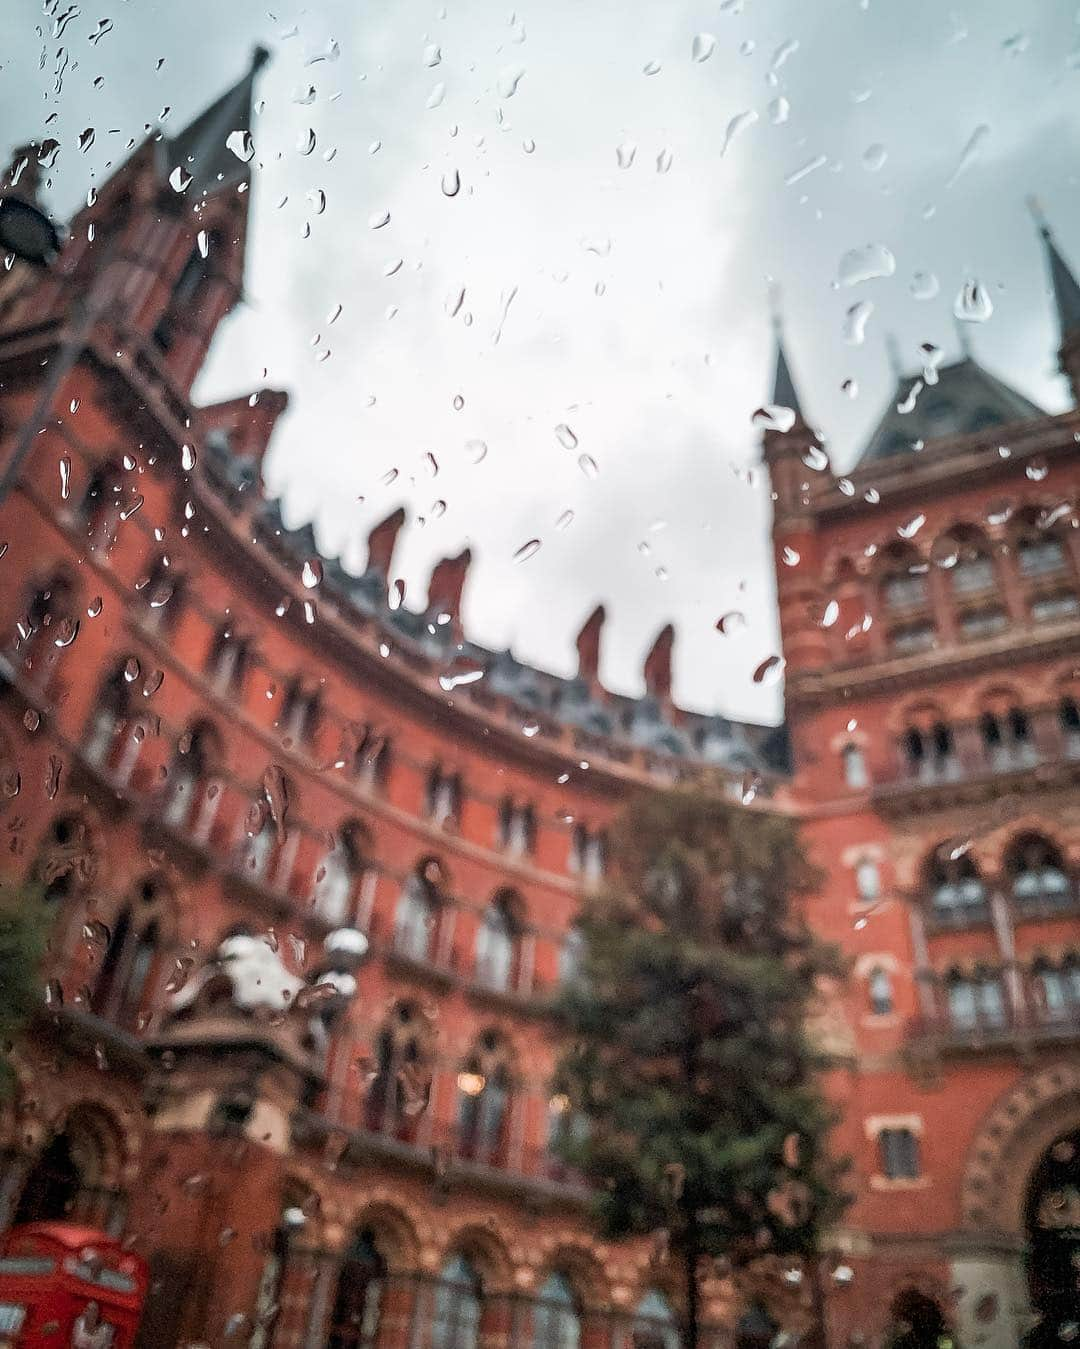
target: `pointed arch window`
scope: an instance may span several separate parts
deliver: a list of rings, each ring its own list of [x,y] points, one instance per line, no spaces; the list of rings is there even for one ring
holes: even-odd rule
[[[374,1232],[365,1228],[355,1234],[341,1265],[332,1315],[327,1349],[373,1349],[378,1342],[381,1315],[387,1279],[387,1263],[380,1250]]]
[[[415,871],[406,880],[398,901],[395,918],[394,947],[402,954],[416,961],[431,961],[434,956],[439,904],[435,890],[431,882]]]
[[[869,972],[868,983],[868,990],[871,1012],[878,1017],[891,1014],[894,1009],[894,1004],[891,975],[883,966],[876,966]]]
[[[950,977],[946,985],[947,1002],[950,1021],[957,1030],[973,1030],[979,1028],[997,1028],[1005,1025],[1006,1015],[1004,995],[1001,980],[997,974],[984,971],[979,971],[969,977],[956,974]]]
[[[502,1165],[511,1101],[511,1076],[505,1049],[490,1032],[482,1040],[479,1049],[468,1057],[458,1075],[458,1149],[461,1156],[490,1165]]]
[[[1066,569],[1066,554],[1061,540],[1052,535],[1027,534],[1021,538],[1017,546],[1017,558],[1021,575],[1029,579],[1058,574]]]
[[[477,1349],[483,1305],[483,1284],[474,1264],[463,1254],[459,1253],[452,1256],[443,1266],[436,1287],[434,1314],[431,1335],[431,1349]]]
[[[209,781],[211,765],[219,756],[217,737],[212,728],[204,724],[195,727],[181,736],[171,763],[165,785],[163,817],[166,823],[178,829],[188,829],[198,841],[203,842],[209,837],[221,795],[218,785]]]
[[[83,753],[92,764],[108,773],[120,785],[126,785],[132,777],[140,752],[140,741],[131,722],[130,671],[139,669],[137,661],[131,659],[116,666],[104,683],[84,734]]]
[[[935,856],[930,868],[930,886],[933,917],[941,923],[962,926],[967,923],[984,920],[988,915],[986,887],[971,856],[966,851],[958,856]]]
[[[218,693],[229,694],[237,692],[242,684],[248,661],[248,647],[246,641],[235,633],[229,625],[224,625],[218,630],[210,649],[208,665],[208,675]]]
[[[107,552],[115,537],[119,526],[124,495],[122,475],[119,468],[111,462],[100,464],[91,476],[79,508],[79,518],[85,529],[91,551]]]
[[[572,1281],[562,1271],[552,1271],[540,1289],[534,1313],[533,1349],[579,1349],[582,1335],[580,1305]]]
[[[507,895],[499,895],[484,911],[476,938],[475,970],[477,981],[489,989],[506,990],[511,987],[516,972],[519,926],[513,899]]]
[[[1031,730],[1030,720],[1025,709],[1015,704],[1004,711],[987,710],[980,717],[979,726],[984,749],[991,768],[998,773],[1033,765],[1038,757]]]
[[[314,904],[316,914],[325,921],[336,926],[346,924],[354,915],[356,890],[364,869],[364,852],[361,826],[355,821],[344,824],[337,832],[333,847],[326,853],[317,866],[314,882]]]
[[[1006,870],[1011,879],[1013,895],[1020,905],[1042,902],[1052,904],[1067,904],[1071,901],[1073,887],[1059,851],[1046,839],[1038,835],[1028,835],[1016,841],[1010,850],[1006,860]]]
[[[436,766],[429,774],[426,790],[425,806],[426,814],[433,824],[442,827],[453,826],[458,822],[461,802],[461,787],[459,777]]]
[[[651,1289],[643,1296],[636,1309],[632,1339],[633,1349],[679,1349],[680,1341],[675,1314],[668,1299],[656,1289]]]
[[[262,803],[257,802],[245,827],[246,837],[243,847],[242,866],[242,876],[253,881],[263,881],[268,877],[277,845],[276,829]]]

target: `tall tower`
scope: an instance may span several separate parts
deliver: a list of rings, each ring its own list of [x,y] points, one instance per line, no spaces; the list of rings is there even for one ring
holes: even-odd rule
[[[831,1343],[857,1332],[880,1336],[902,1321],[996,1349],[1013,1349],[1036,1314],[1050,1326],[1075,1297],[1064,1235],[1040,1228],[1048,1176],[1080,1130],[1076,1057],[1080,1036],[1080,983],[1073,971],[1080,932],[1080,791],[1074,758],[1080,739],[1080,551],[1074,506],[1080,486],[1080,415],[1051,416],[965,353],[952,363],[901,374],[889,405],[847,478],[796,473],[800,416],[788,434],[767,433],[765,451],[776,494],[774,537],[787,672],[786,701],[798,798],[810,851],[824,878],[808,914],[818,931],[839,943],[853,962],[845,1012],[853,1039],[853,1084],[836,1141],[854,1159],[853,1203],[835,1240],[856,1275],[847,1290],[830,1298]],[[1080,351],[1080,289],[1044,229],[1061,332],[1061,362],[1076,391]],[[788,376],[780,355],[776,402]],[[1025,1275],[1023,1251],[1041,1251]]]

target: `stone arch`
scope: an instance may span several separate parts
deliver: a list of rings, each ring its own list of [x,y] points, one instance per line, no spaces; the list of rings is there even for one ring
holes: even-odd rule
[[[542,1265],[536,1279],[536,1287],[542,1287],[544,1280],[553,1272],[563,1272],[572,1284],[584,1310],[606,1309],[610,1304],[610,1283],[605,1270],[594,1249],[582,1245],[580,1241],[563,1232],[544,1242]]]
[[[439,1264],[441,1268],[454,1254],[459,1253],[466,1256],[475,1266],[483,1281],[486,1293],[508,1293],[514,1290],[514,1269],[508,1248],[502,1235],[491,1227],[481,1224],[471,1223],[453,1231],[444,1244]]]
[[[413,1222],[398,1206],[385,1200],[373,1199],[362,1205],[353,1216],[345,1240],[350,1240],[354,1234],[364,1229],[371,1230],[390,1274],[410,1274],[418,1268],[420,1242]]]
[[[1080,1064],[1061,1061],[1027,1076],[999,1098],[985,1117],[968,1151],[961,1188],[961,1208],[963,1224],[970,1229],[993,1230],[1023,1238],[1025,1194],[1035,1165],[1055,1139],[1080,1123]]]

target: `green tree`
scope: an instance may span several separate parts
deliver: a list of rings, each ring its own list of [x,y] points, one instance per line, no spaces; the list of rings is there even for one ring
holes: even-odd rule
[[[49,915],[41,895],[32,889],[0,885],[0,1052],[0,1098],[7,1095],[13,1084],[9,1050],[12,1040],[44,1001],[39,972],[47,941]]]
[[[821,978],[841,973],[840,956],[813,937],[792,903],[814,880],[790,822],[777,813],[733,804],[718,784],[641,795],[629,806],[614,833],[615,880],[584,906],[582,967],[558,999],[569,1041],[556,1080],[585,1127],[564,1131],[566,1156],[593,1182],[595,1216],[605,1235],[655,1234],[686,1276],[685,1340],[690,1349],[699,1346],[701,1262],[710,1258],[739,1266],[767,1256],[810,1257],[814,1262],[819,1231],[840,1212],[839,1167],[827,1154],[826,1137],[832,1118],[817,1082],[825,1061],[806,1032]]]

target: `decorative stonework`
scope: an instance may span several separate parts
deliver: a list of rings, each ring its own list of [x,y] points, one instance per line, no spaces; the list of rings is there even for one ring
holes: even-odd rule
[[[1024,1198],[1030,1175],[1041,1155],[1057,1136],[1080,1123],[1080,1064],[1060,1062],[1025,1078],[1004,1095],[985,1118],[970,1147],[961,1192],[962,1221],[968,1228],[1020,1233],[1023,1227]]]

